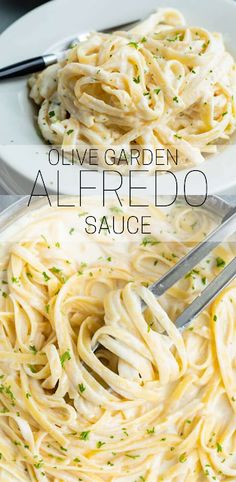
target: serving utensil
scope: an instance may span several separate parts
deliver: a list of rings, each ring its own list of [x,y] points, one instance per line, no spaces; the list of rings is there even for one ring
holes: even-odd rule
[[[236,232],[236,205],[227,214],[220,225],[214,230],[200,243],[195,247],[172,268],[156,282],[149,287],[150,291],[157,297],[163,295],[166,291],[187,274],[215,248],[224,240],[228,238]],[[236,276],[236,256],[209,284],[201,293],[180,315],[175,321],[175,325],[180,329],[183,329],[209,305],[216,297]]]
[[[224,208],[224,215],[221,223],[211,233],[207,235],[205,239],[195,247],[172,268],[156,282],[149,286],[149,290],[157,297],[162,296],[165,292],[186,275],[215,248],[224,240],[236,233],[236,206],[227,205],[222,199],[216,196],[209,196],[205,206],[214,213]],[[236,276],[236,256],[209,284],[177,318],[174,322],[180,331],[184,330],[219,294]],[[93,348],[93,352],[96,352],[101,346],[98,342]],[[147,306],[142,301],[142,311]]]
[[[4,67],[0,69],[0,80],[12,78],[34,73],[42,70],[51,65],[52,65],[65,58],[69,50],[75,45],[88,39],[92,32],[87,32],[85,33],[79,34],[76,38],[72,39],[65,45],[63,50],[59,52],[55,53],[51,53],[40,56],[33,58],[24,60],[20,62]],[[129,28],[137,24],[140,20],[137,20],[123,24],[118,25],[100,30],[97,32],[108,34],[120,30],[124,30]]]

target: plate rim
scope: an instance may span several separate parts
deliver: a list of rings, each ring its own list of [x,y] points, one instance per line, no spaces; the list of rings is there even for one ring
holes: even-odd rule
[[[219,191],[231,189],[236,186],[236,163],[233,162],[233,153],[230,157],[229,147],[233,147],[231,143],[224,151],[225,152],[217,155],[198,166],[193,166],[187,169],[183,169],[174,172],[179,182],[182,183],[184,177],[190,170],[199,169],[205,173],[209,182],[209,189],[210,193],[221,192]],[[28,24],[37,23],[37,16],[46,15],[58,8],[67,10],[68,6],[78,5],[78,0],[53,0],[35,8],[21,17],[8,27],[0,36],[0,46],[6,42],[9,37],[14,35],[14,31],[22,30],[23,26],[28,23]],[[24,177],[27,182],[32,180],[30,172],[22,174],[21,170],[21,166],[12,165],[12,164],[3,153],[2,145],[0,145],[0,163],[9,171],[13,177],[19,175]],[[232,0],[208,0],[207,3],[213,5],[227,6],[236,10],[236,1]],[[166,1],[162,0],[157,0],[156,5],[157,7],[165,5],[167,7]],[[174,3],[179,3],[178,9],[184,6],[181,0],[174,0]],[[162,175],[162,180],[163,190],[165,187],[165,175]],[[87,6],[93,3],[93,0],[88,0]],[[220,168],[221,168],[220,176],[216,175]],[[59,41],[59,32],[56,36]],[[170,0],[169,4],[173,3],[173,0]],[[6,185],[8,184],[6,179],[4,179]],[[198,190],[198,186],[196,186],[196,193]],[[65,192],[65,194],[70,194],[70,192]],[[2,87],[0,83],[0,92]],[[76,169],[80,168],[76,165]]]

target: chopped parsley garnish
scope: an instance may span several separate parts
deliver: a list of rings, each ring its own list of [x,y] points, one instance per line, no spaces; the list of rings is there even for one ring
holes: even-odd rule
[[[157,96],[161,91],[161,89],[159,88],[155,89],[154,88],[154,92]]]
[[[176,37],[171,38],[167,38],[167,41],[170,42],[174,42],[178,40],[180,40],[181,36],[181,34],[179,33],[174,36]]]
[[[216,444],[216,448],[218,453],[222,452],[223,449],[222,448],[221,444],[217,442]]]
[[[49,114],[50,119],[51,118],[55,116],[55,111],[50,111]]]
[[[105,442],[98,441],[96,445],[96,446],[99,450],[104,444],[105,446]]]
[[[110,211],[116,214],[122,214],[123,212],[124,211],[120,208],[115,206],[113,207],[112,208],[111,206]]]
[[[149,323],[148,324],[147,331],[149,334],[152,326],[153,326],[153,322]]]
[[[138,77],[133,77],[133,81],[137,84],[141,83],[140,82],[140,75],[136,76]]]
[[[155,433],[155,427],[151,428],[153,429],[147,429],[147,434],[151,435]]]
[[[221,257],[217,257],[216,260],[216,266],[219,267],[224,267],[226,263]]]
[[[174,98],[173,96],[173,101],[177,103],[179,103],[179,100],[177,96],[175,96]]]
[[[137,42],[133,41],[132,41],[128,43],[128,45],[134,47],[136,49],[138,49],[139,46]]]
[[[83,393],[86,389],[86,387],[82,384],[84,383],[82,383],[78,385],[80,393]]]
[[[42,274],[44,278],[45,282],[48,282],[51,278],[46,274],[48,273],[44,272]]]
[[[148,236],[144,238],[141,244],[141,246],[147,247],[145,246],[149,245],[153,246],[156,245],[160,243],[160,241],[156,240],[157,239],[151,236]]]
[[[140,455],[135,455],[125,454],[126,457],[130,458],[135,460],[136,459],[140,457]]]
[[[11,280],[12,282],[13,283],[17,283],[15,284],[19,283],[19,279],[16,277],[12,276]]]
[[[179,460],[180,463],[182,463],[186,462],[187,458],[186,456],[186,452],[184,452],[184,453],[180,455]]]
[[[6,386],[8,385],[1,384],[0,387],[0,393],[4,393],[10,398],[12,406],[13,405],[15,405],[15,398],[10,385]]]
[[[68,136],[72,134],[74,131],[75,130],[71,129],[67,131],[67,134]]]
[[[43,460],[41,459],[40,461],[34,464],[34,466],[37,470],[38,469],[42,468],[43,464]]]
[[[84,431],[80,433],[80,440],[84,440],[85,441],[89,440],[89,437],[90,431]]]
[[[74,233],[75,229],[75,228],[72,227],[69,232],[70,236],[71,235]]]
[[[36,355],[37,351],[36,347],[34,346],[36,345],[30,345],[29,348],[33,353],[35,355]]]
[[[185,275],[185,279],[187,279],[191,277],[195,274],[197,274],[198,276],[199,272],[199,271],[195,269],[194,269]]]
[[[181,137],[180,135],[176,133],[175,135],[174,133],[174,137],[176,137],[178,139],[182,139],[182,135]]]
[[[61,364],[64,369],[64,366],[65,362],[71,360],[71,357],[69,349],[67,351],[63,353],[63,354],[60,358]]]
[[[214,315],[213,319],[216,323],[217,319],[217,315]]]
[[[51,270],[53,273],[57,274],[61,272],[61,269],[55,268],[57,267],[52,267]]]

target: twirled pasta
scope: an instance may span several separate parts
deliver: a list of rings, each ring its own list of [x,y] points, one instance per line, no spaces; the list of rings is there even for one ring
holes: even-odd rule
[[[187,26],[181,13],[172,9],[159,9],[157,13],[128,32],[117,32],[109,34],[94,33],[84,42],[77,45],[69,52],[66,60],[50,67],[30,79],[30,96],[39,106],[38,123],[43,136],[49,142],[63,147],[64,151],[69,153],[74,148],[96,146],[100,151],[100,164],[110,167],[105,163],[103,153],[111,145],[119,154],[123,148],[127,153],[127,163],[119,163],[118,168],[125,173],[130,166],[141,170],[147,153],[143,147],[154,151],[158,149],[178,151],[179,155],[178,168],[202,163],[205,154],[217,152],[217,144],[227,141],[235,129],[236,121],[236,83],[235,64],[232,56],[226,51],[221,34],[211,33],[204,28]],[[131,149],[141,150],[139,162],[129,158]],[[175,163],[167,163],[166,168],[172,169],[176,168]],[[157,167],[154,163],[150,167],[150,172]]]
[[[15,227],[14,241],[12,232],[6,233],[2,240],[0,260],[0,481],[93,482],[167,482],[199,482],[205,480],[229,481],[236,479],[235,441],[236,381],[235,374],[236,288],[234,283],[181,335],[172,321],[234,255],[233,245],[222,245],[158,301],[146,287],[166,271],[214,226],[214,220],[202,209],[179,206],[166,213],[150,207],[156,230],[153,237],[119,236],[117,240],[105,235],[93,236],[79,232],[77,223],[87,214],[79,208],[57,209],[40,209],[29,221],[29,228]],[[111,206],[107,213],[108,218],[117,210]],[[145,301],[147,308],[142,313],[141,300]],[[85,211],[95,212],[89,203]],[[100,347],[94,354],[93,349],[98,342]],[[123,213],[126,217],[129,211],[125,208]]]

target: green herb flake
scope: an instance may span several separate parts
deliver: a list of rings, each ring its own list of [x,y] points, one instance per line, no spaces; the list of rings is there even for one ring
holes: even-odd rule
[[[125,454],[125,456],[134,460],[140,457],[140,455],[135,455]]]
[[[40,462],[35,463],[34,466],[37,470],[38,469],[42,468],[43,464],[43,460],[42,459],[38,461]]]
[[[117,214],[122,214],[123,212],[123,210],[121,208],[117,207],[113,206],[115,207],[111,207],[110,210],[112,213]]]
[[[61,271],[62,270],[55,267],[52,267],[51,270],[54,274],[59,274]]]
[[[30,345],[29,348],[31,352],[35,355],[36,355],[37,351],[36,347],[34,346],[36,345]]]
[[[64,366],[65,362],[71,360],[71,357],[69,349],[67,351],[63,353],[63,354],[60,358],[61,364],[64,369]]]
[[[44,272],[42,274],[44,278],[45,282],[47,282],[51,279],[47,274],[44,270]]]
[[[138,49],[139,46],[137,42],[133,41],[132,41],[128,43],[128,45],[135,48],[136,49]]]
[[[14,407],[15,403],[15,397],[13,393],[10,385],[6,386],[8,385],[1,384],[0,387],[0,393],[4,393],[10,398],[11,402],[11,403]]]
[[[142,241],[141,246],[147,247],[145,246],[149,245],[153,246],[156,245],[160,243],[161,242],[157,240],[157,239],[152,236],[146,236]]]
[[[83,383],[79,384],[78,386],[80,393],[83,393],[86,389],[86,388]]]
[[[223,268],[224,267],[226,263],[225,260],[224,261],[221,257],[217,257],[216,260],[216,266],[220,268]]]
[[[19,284],[17,283],[19,283],[19,279],[16,277],[12,276],[11,280],[12,282],[13,283]]]
[[[217,452],[219,453],[223,451],[223,449],[221,444],[217,442],[216,445]]]
[[[80,440],[86,441],[90,439],[89,438],[90,431],[84,431],[80,433],[80,438],[79,436]]]
[[[140,82],[140,75],[136,76],[138,77],[133,77],[133,81],[137,84],[141,83]]]
[[[180,463],[182,463],[186,462],[187,458],[186,456],[186,452],[184,452],[184,453],[180,455],[179,460]]]
[[[105,442],[98,441],[96,445],[97,448],[99,449],[106,444],[105,443]]]

